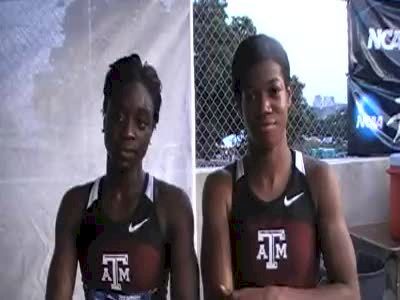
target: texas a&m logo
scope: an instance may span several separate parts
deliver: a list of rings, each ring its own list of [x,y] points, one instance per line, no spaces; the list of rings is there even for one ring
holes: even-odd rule
[[[266,269],[270,270],[274,270],[278,269],[278,261],[282,259],[287,259],[287,247],[285,229],[279,229],[277,230],[258,230],[258,236],[259,248],[257,256],[257,260],[262,260],[266,261]]]
[[[103,268],[102,282],[107,282],[111,283],[111,289],[120,291],[122,290],[121,283],[126,282],[130,282],[130,276],[129,272],[130,270],[128,266],[128,254],[103,254],[102,264]]]

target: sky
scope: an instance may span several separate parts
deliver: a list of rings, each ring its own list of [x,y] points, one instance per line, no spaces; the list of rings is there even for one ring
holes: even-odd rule
[[[334,96],[337,103],[347,103],[347,90],[346,75],[348,63],[347,38],[347,19],[346,2],[341,0],[228,0],[227,12],[229,16],[248,16],[253,22],[257,29],[257,33],[265,33],[279,40],[287,52],[290,62],[292,75],[297,75],[302,82],[306,84],[303,92],[309,104],[313,103],[315,95]]]

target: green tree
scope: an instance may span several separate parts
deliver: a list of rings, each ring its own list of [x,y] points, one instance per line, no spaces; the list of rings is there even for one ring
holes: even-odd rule
[[[231,62],[235,51],[240,42],[248,36],[256,34],[256,30],[250,18],[244,17],[235,17],[229,20],[225,10],[227,6],[226,1],[210,0],[198,0],[193,3],[194,43],[195,94],[196,100],[196,153],[197,159],[209,160],[215,158],[218,151],[217,145],[225,135],[239,132],[243,127],[241,119],[234,105],[231,84]]]
[[[289,111],[287,132],[288,136],[288,141],[290,145],[297,149],[304,151],[309,149],[303,149],[304,143],[303,135],[308,137],[314,135],[318,129],[316,125],[316,116],[312,108],[308,105],[307,101],[303,95],[303,91],[305,84],[301,82],[297,76],[293,75],[291,78],[291,88],[293,92],[292,101],[292,106]]]
[[[289,112],[288,129],[288,143],[294,148],[312,155],[312,148],[322,148],[327,147],[336,149],[337,153],[345,152],[347,149],[347,134],[348,122],[346,110],[346,106],[337,108],[335,112],[323,117],[320,115],[321,111],[315,109],[309,105],[303,95],[304,83],[300,82],[297,76],[292,76],[291,81],[291,85],[293,92],[293,104]],[[323,142],[326,137],[330,137],[333,139],[328,142]]]
[[[216,144],[221,142],[221,138],[233,133],[238,134],[244,127],[242,121],[234,104],[231,84],[231,64],[234,53],[240,42],[245,38],[256,33],[256,29],[249,17],[233,17],[230,21],[225,10],[227,6],[226,1],[210,0],[198,0],[193,3],[194,41],[195,96],[196,100],[196,153],[197,163],[200,159],[208,161],[216,157],[219,150]],[[301,82],[297,76],[292,76],[291,83],[293,94],[293,104],[289,112],[288,133],[288,140],[290,145],[300,150],[307,151],[304,147],[303,135],[308,137],[313,135],[321,129],[314,112],[307,102],[303,95],[305,84]],[[243,152],[243,146],[238,150]]]

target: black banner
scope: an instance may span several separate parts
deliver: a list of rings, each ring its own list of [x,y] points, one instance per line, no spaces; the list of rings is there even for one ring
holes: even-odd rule
[[[384,154],[394,152],[400,152],[400,0],[379,1],[375,0],[348,0],[349,55],[348,94],[348,109],[350,120],[350,129],[348,149],[349,155],[359,155],[364,156]]]

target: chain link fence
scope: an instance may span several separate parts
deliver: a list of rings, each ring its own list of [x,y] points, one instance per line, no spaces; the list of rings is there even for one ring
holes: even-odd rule
[[[195,92],[196,102],[196,167],[214,167],[228,164],[244,154],[246,150],[246,134],[242,120],[233,101],[233,92],[231,86],[231,63],[234,52],[241,41],[248,36],[258,32],[249,17],[234,17],[230,20],[225,11],[227,1],[213,0],[199,0],[193,2]],[[302,92],[304,85],[298,77],[292,75],[293,105],[289,111],[288,134],[288,142],[292,147],[315,157],[323,158],[342,157],[346,155],[347,143],[347,105],[335,105],[328,107],[311,107],[303,96]]]

